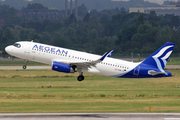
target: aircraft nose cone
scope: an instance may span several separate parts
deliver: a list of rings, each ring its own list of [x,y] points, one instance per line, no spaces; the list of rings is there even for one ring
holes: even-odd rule
[[[5,49],[6,52],[9,53],[10,53],[11,49],[10,45],[9,47],[8,45]]]

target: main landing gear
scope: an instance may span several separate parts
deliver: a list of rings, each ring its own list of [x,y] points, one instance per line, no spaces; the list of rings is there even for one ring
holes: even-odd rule
[[[78,75],[77,79],[79,82],[84,80],[84,78],[83,73],[81,69],[76,70],[79,72],[79,77]]]
[[[27,59],[24,66],[23,64],[23,69],[26,69],[27,68],[26,64],[27,66],[28,61]]]
[[[84,80],[84,76],[83,75],[79,75],[77,78],[77,79],[79,82]]]

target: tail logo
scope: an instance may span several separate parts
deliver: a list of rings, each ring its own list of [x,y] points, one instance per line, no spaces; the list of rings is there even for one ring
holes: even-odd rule
[[[157,66],[161,72],[165,72],[164,69],[164,68],[166,65],[168,59],[172,52],[172,50],[168,51],[169,48],[174,47],[174,45],[170,45],[172,46],[167,46],[161,49],[156,55],[152,56],[152,57],[155,61],[157,65]],[[166,53],[165,55],[163,54]],[[162,64],[161,62],[162,60]]]

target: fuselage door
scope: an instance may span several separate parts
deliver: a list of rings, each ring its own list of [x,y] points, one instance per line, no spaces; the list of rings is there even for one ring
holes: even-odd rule
[[[30,44],[26,44],[24,53],[26,58],[29,59],[30,55]]]

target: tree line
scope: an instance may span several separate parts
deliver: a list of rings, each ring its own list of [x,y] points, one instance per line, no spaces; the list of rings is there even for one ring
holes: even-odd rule
[[[137,0],[121,1],[103,0],[78,0],[78,6],[79,6],[83,4],[89,9],[87,10],[91,10],[95,9],[99,11],[101,10],[108,9],[112,9],[118,7],[120,8],[123,7],[126,9],[128,9],[130,7],[135,7],[137,5],[141,5],[145,7],[158,7],[162,6],[155,3],[150,2],[142,0]],[[56,8],[60,10],[64,10],[65,8],[65,0],[35,0],[31,1],[25,0],[5,0],[1,1],[0,0],[0,5],[1,5],[5,4],[20,10],[21,9],[26,6],[30,3],[31,4],[35,3],[39,3],[47,7],[52,8]],[[69,3],[70,4],[68,0],[68,7],[70,6]],[[73,6],[75,6],[74,3],[73,1]]]
[[[180,35],[179,31],[174,30],[180,26],[180,20],[178,16],[173,15],[157,16],[153,10],[150,14],[136,13],[128,13],[125,11],[123,12],[117,8],[108,10],[98,11],[84,12],[85,14],[81,20],[77,20],[73,13],[68,18],[51,19],[47,19],[34,21],[30,19],[24,20],[16,16],[17,10],[13,8],[6,7],[7,13],[4,17],[7,21],[11,19],[8,25],[0,29],[0,51],[4,51],[5,46],[12,44],[17,41],[29,41],[34,40],[35,42],[39,42],[67,48],[72,49],[88,52],[99,54],[103,54],[105,52],[113,49],[115,50],[114,54],[118,56],[119,54],[126,53],[151,53],[161,46],[167,42],[172,42],[176,44],[174,52],[179,54],[180,50],[179,48],[180,44]],[[83,4],[81,7],[86,10],[86,8]],[[4,6],[0,6],[2,10]],[[3,17],[1,13],[0,17],[4,18]],[[10,11],[13,9],[14,12]],[[113,13],[113,15],[109,14]],[[9,15],[12,14],[13,16]]]

